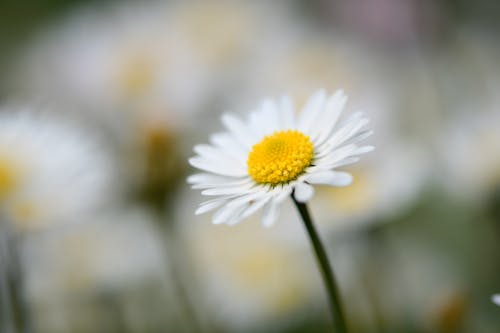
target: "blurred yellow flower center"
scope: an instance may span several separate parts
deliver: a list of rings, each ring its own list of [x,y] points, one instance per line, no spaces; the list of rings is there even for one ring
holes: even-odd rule
[[[0,201],[6,197],[14,191],[18,184],[18,173],[15,168],[10,161],[4,158],[0,157]]]
[[[311,163],[313,158],[313,153],[314,147],[309,137],[295,130],[290,130],[286,131],[278,131],[271,135],[267,136],[260,142],[253,146],[247,161],[248,173],[255,182],[262,184],[268,184],[275,185],[289,182],[298,178]]]
[[[128,97],[141,97],[150,89],[154,83],[155,71],[155,66],[154,61],[145,54],[132,54],[125,57],[123,61],[118,68],[117,76],[118,84],[124,94]]]

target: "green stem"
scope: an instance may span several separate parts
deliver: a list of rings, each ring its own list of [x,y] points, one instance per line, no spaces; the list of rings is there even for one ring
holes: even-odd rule
[[[199,320],[197,310],[191,299],[191,294],[186,285],[189,281],[185,280],[190,276],[186,273],[189,263],[186,262],[186,252],[183,247],[183,243],[179,240],[180,236],[177,227],[174,223],[164,223],[174,221],[172,217],[166,218],[162,208],[154,210],[156,214],[158,224],[162,230],[162,232],[165,242],[165,248],[167,251],[169,271],[170,278],[177,298],[178,304],[182,310],[182,315],[187,322],[183,323],[189,332],[203,333],[206,330]]]
[[[328,259],[327,254],[315,228],[307,207],[306,204],[298,202],[292,193],[292,199],[296,206],[302,218],[316,256],[317,262],[319,266],[328,295],[336,333],[347,333],[347,330],[337,285],[335,281],[334,275]]]
[[[2,280],[1,287],[6,288],[1,291],[2,295],[1,301],[9,301],[4,307],[8,312],[3,319],[5,320],[5,328],[9,331],[21,333],[29,333],[33,331],[32,320],[29,310],[29,306],[27,302],[25,286],[24,273],[21,260],[21,247],[23,240],[23,234],[14,228],[10,221],[0,215],[0,251],[2,251],[0,261],[1,278]]]

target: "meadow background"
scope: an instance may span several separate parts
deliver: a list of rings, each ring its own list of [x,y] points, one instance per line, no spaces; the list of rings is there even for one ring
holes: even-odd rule
[[[399,0],[187,1],[24,1],[4,0],[0,2],[0,117],[29,109],[38,116],[69,120],[98,145],[108,164],[104,197],[97,207],[62,223],[44,222],[42,228],[31,214],[4,219],[19,237],[16,279],[1,286],[0,332],[8,332],[18,325],[20,332],[228,332],[328,332],[331,325],[320,277],[299,219],[291,204],[286,206],[276,226],[262,229],[257,216],[233,227],[211,225],[209,215],[193,216],[202,197],[184,181],[193,170],[187,165],[194,144],[206,142],[210,134],[222,130],[220,116],[227,111],[243,114],[255,108],[261,99],[289,94],[299,107],[316,89],[343,89],[349,96],[348,111],[363,110],[371,119],[375,134],[367,141],[378,147],[350,170],[356,178],[350,188],[319,189],[310,206],[336,270],[351,332],[397,333],[492,333],[500,331],[500,308],[489,300],[500,288],[500,5],[493,0],[465,1]],[[67,184],[63,194],[67,201],[80,200],[71,184]],[[48,210],[62,210],[64,203],[55,202]],[[56,153],[47,148],[45,159],[57,158]],[[20,290],[12,300],[8,290]],[[2,246],[2,257],[12,260]],[[102,166],[85,165],[86,170]]]

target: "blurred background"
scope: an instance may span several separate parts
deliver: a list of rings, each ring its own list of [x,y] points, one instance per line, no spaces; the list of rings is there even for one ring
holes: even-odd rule
[[[344,89],[349,96],[348,111],[364,110],[372,120],[375,135],[368,140],[378,148],[353,167],[354,184],[344,189],[319,188],[310,208],[326,244],[338,278],[351,332],[391,333],[491,333],[500,331],[500,308],[489,301],[492,294],[500,292],[500,7],[497,1],[433,0],[154,1],[4,0],[0,2],[0,322],[0,332],[208,332],[329,332],[331,327],[324,290],[308,242],[293,206],[288,204],[275,228],[262,229],[257,216],[233,227],[210,225],[210,216],[193,216],[202,196],[188,188],[185,179],[191,172],[186,161],[196,143],[206,142],[211,133],[221,130],[220,115],[228,110],[242,115],[258,105],[261,98],[289,94],[299,107],[317,88]]]

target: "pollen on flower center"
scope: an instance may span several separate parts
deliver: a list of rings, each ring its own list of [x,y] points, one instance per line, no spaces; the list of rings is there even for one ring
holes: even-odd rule
[[[296,179],[307,167],[311,165],[314,147],[309,137],[296,130],[289,130],[287,131],[278,131],[266,137],[260,142],[253,146],[247,160],[248,172],[252,179],[258,183],[275,185],[289,182]]]

